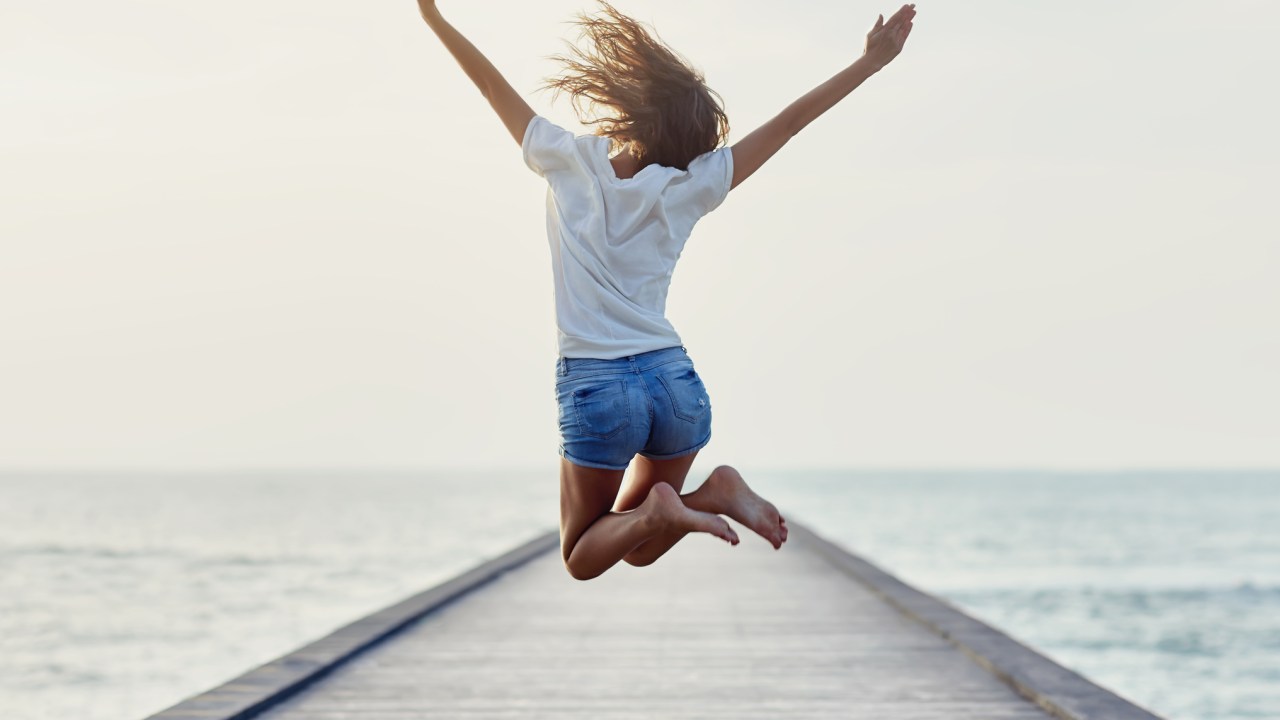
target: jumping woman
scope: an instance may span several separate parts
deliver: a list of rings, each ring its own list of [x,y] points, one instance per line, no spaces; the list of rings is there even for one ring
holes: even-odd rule
[[[722,516],[728,516],[779,548],[787,540],[788,527],[773,505],[756,494],[733,467],[718,466],[695,492],[679,495],[694,458],[710,439],[711,403],[682,341],[664,314],[673,269],[696,222],[715,208],[795,135],[899,55],[912,28],[914,5],[905,5],[887,21],[881,15],[868,35],[861,57],[732,146],[725,146],[729,123],[716,94],[705,85],[704,77],[642,25],[602,0],[599,17],[578,16],[577,23],[591,46],[563,57],[566,72],[543,87],[569,93],[581,120],[585,103],[596,134],[577,136],[536,114],[493,65],[441,15],[434,0],[418,0],[422,16],[485,97],[522,151],[525,164],[548,183],[547,224],[553,267],[559,355],[555,367],[560,430],[561,548],[568,573],[581,580],[597,577],[621,560],[636,566],[650,565],[690,532],[706,532],[736,545],[739,537]],[[637,469],[624,490],[623,473],[634,460]]]

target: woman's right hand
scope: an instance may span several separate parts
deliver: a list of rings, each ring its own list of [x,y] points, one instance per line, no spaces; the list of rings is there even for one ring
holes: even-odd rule
[[[867,36],[863,57],[878,70],[882,68],[894,59],[901,51],[912,28],[912,22],[916,13],[914,4],[906,4],[886,22],[882,14]],[[429,2],[434,0],[422,0]]]

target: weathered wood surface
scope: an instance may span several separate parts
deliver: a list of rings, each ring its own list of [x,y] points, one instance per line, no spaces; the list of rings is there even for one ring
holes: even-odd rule
[[[349,624],[284,656],[264,664],[231,681],[188,699],[152,716],[147,720],[246,720],[257,716],[261,711],[278,703],[409,624],[461,597],[506,572],[550,551],[559,545],[555,533],[547,533],[450,580]]]
[[[572,580],[563,569],[557,552],[545,553],[425,617],[259,717],[272,720],[403,720],[414,718],[810,718],[1041,720],[1050,716],[917,619],[910,618],[829,556],[831,547],[799,528],[780,553],[753,536],[734,548],[706,536],[690,537],[651,568],[619,567],[586,584]]]

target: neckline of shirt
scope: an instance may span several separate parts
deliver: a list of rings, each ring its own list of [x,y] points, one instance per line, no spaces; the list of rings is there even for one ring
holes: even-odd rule
[[[622,184],[637,179],[651,168],[657,167],[675,171],[677,173],[683,174],[688,172],[654,163],[647,165],[630,178],[622,178],[618,177],[610,161],[609,152],[611,140],[602,136],[593,135],[602,152],[596,154],[597,161],[602,162],[607,179],[615,184]]]

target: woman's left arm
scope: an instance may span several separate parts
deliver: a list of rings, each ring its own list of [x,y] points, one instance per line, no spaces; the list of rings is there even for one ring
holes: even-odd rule
[[[418,0],[422,16],[498,114],[517,144],[522,144],[527,126],[536,114],[493,65],[476,47],[444,19],[436,6],[435,0]]]

